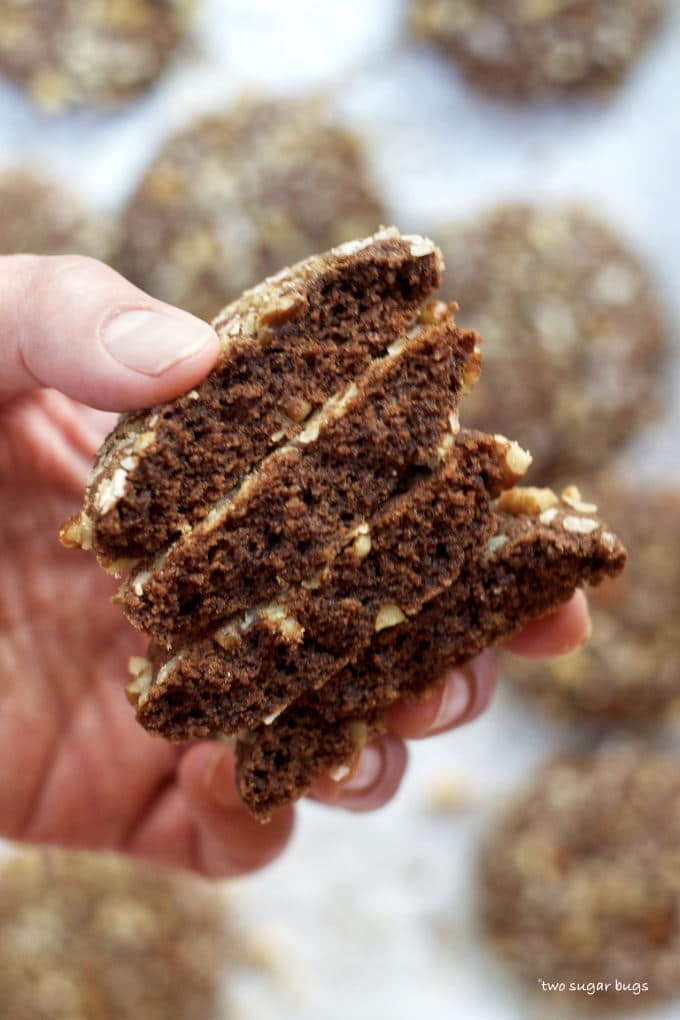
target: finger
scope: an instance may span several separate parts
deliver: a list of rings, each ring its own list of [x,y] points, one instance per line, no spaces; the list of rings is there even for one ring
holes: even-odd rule
[[[370,811],[382,806],[392,798],[398,789],[407,766],[407,752],[403,741],[390,735],[373,740],[364,747],[351,765],[349,773],[338,781],[326,776],[316,781],[309,794],[312,799],[334,806],[357,812]]]
[[[223,745],[211,742],[204,742],[191,747],[182,758],[178,773],[178,785],[185,797],[196,826],[196,852],[201,870],[210,875],[224,877],[247,873],[267,865],[280,854],[290,838],[294,822],[294,812],[291,806],[275,811],[269,823],[264,824],[256,820],[241,803],[235,786],[235,768],[233,752]]]
[[[427,698],[414,703],[400,702],[390,708],[387,720],[390,732],[404,739],[419,739],[439,734],[468,722],[480,715],[488,706],[496,684],[496,658],[493,652],[485,651],[462,667],[449,670]]]
[[[583,591],[577,590],[569,601],[548,616],[530,623],[523,631],[504,646],[509,651],[530,659],[541,659],[555,657],[569,653],[581,647],[589,638],[592,631],[592,626],[586,597]]]
[[[216,359],[219,341],[210,326],[189,314],[151,298],[104,264],[81,256],[45,257],[16,255],[0,258],[0,396],[5,398],[36,388],[53,388],[84,403],[103,410],[123,410],[150,406],[187,390],[206,375]]]

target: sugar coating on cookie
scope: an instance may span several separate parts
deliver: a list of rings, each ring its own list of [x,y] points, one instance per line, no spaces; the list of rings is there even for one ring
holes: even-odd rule
[[[216,1020],[223,1015],[225,977],[248,961],[233,932],[226,899],[209,883],[182,873],[154,868],[115,854],[71,852],[52,848],[23,851],[4,860],[0,866],[0,987],[3,1011],[8,1018],[29,1017],[33,1020],[69,1020],[78,1016],[91,1020],[160,1020],[164,1018]]]
[[[81,254],[107,261],[112,258],[117,242],[117,230],[106,218],[85,211],[74,197],[59,185],[24,168],[0,171],[0,254],[24,253],[44,255]]]
[[[473,325],[484,338],[484,376],[465,405],[464,424],[509,433],[532,452],[535,475],[549,481],[562,473],[606,464],[613,451],[661,411],[664,402],[666,357],[669,345],[666,325],[652,283],[642,264],[610,227],[588,209],[575,206],[534,206],[509,204],[491,210],[475,222],[451,224],[434,231],[447,265],[441,295],[460,304],[457,320],[465,325]]]
[[[184,35],[194,0],[38,0],[4,0],[0,14],[0,71],[23,87],[35,103],[46,112],[55,113],[74,105],[113,106],[124,104],[151,85],[161,73]]]
[[[586,1001],[587,996],[568,991],[570,983],[600,983],[600,988],[587,1001],[619,1009],[680,991],[677,962],[680,954],[680,931],[677,924],[680,900],[677,876],[677,850],[680,839],[680,774],[677,760],[639,746],[613,745],[592,753],[575,754],[549,763],[525,791],[511,801],[488,835],[481,862],[482,912],[485,928],[496,949],[535,990],[537,978],[568,985],[563,995],[554,992],[556,1005]],[[616,992],[617,981],[631,990]],[[647,991],[641,995],[640,982],[647,982]]]
[[[662,0],[496,0],[411,0],[410,16],[412,32],[433,42],[452,58],[465,76],[482,91],[505,96],[546,96],[582,92],[600,93],[610,91],[622,81],[639,57],[660,21],[664,8]]]
[[[645,725],[663,718],[673,720],[680,706],[680,560],[675,552],[680,544],[680,490],[676,487],[625,482],[612,478],[589,485],[588,498],[593,499],[631,551],[626,573],[593,593],[590,603],[594,632],[584,648],[549,662],[533,663],[508,656],[503,663],[503,671],[520,689],[552,712],[608,724],[622,722]],[[567,496],[575,506],[582,504],[578,491],[571,489]]]
[[[266,277],[316,251],[321,251],[374,232],[385,219],[380,199],[370,181],[358,140],[347,130],[334,123],[324,104],[314,101],[243,101],[230,111],[200,120],[169,140],[150,164],[125,213],[124,272],[137,284],[154,295],[210,320],[227,301]]]

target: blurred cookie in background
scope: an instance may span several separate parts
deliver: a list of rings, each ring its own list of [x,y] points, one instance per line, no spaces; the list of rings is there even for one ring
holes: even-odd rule
[[[505,808],[483,848],[481,867],[481,907],[484,927],[501,956],[542,996],[536,981],[565,982],[568,1002],[578,1011],[585,1003],[628,1010],[637,1002],[642,1006],[651,999],[680,992],[680,770],[677,760],[634,746],[620,745],[556,760],[545,767],[528,788]],[[591,995],[571,989],[570,984],[610,984]],[[550,997],[553,1010],[557,1007],[554,991]]]
[[[564,474],[606,464],[612,452],[662,410],[667,339],[665,325],[650,279],[636,257],[606,224],[586,209],[571,205],[538,207],[510,203],[493,209],[472,222],[433,228],[432,235],[443,251],[446,265],[442,296],[459,303],[458,323],[477,330],[484,337],[482,374],[478,385],[465,403],[464,425],[513,435],[535,458],[531,472],[545,483]]]
[[[589,594],[593,624],[592,637],[581,650],[553,660],[540,663],[508,656],[503,659],[503,672],[521,690],[555,713],[605,723],[645,724],[663,717],[673,720],[680,714],[680,487],[625,483],[613,479],[589,482],[588,493],[598,500],[598,509],[622,538],[630,552],[626,570],[616,579],[607,581]]]
[[[168,1020],[218,1020],[232,1013],[225,1010],[222,986],[240,960],[236,939],[230,930],[225,898],[214,885],[183,873],[156,869],[114,854],[93,854],[44,849],[23,851],[0,862],[0,999],[3,1016],[17,1020]]]
[[[35,103],[46,112],[58,112],[73,105],[116,106],[126,103],[150,87],[162,72],[184,35],[194,4],[193,0],[4,0],[0,5],[0,72],[24,88]]]
[[[334,124],[321,101],[242,101],[229,113],[200,120],[169,140],[147,170],[124,215],[123,269],[132,281],[155,296],[209,319],[243,290],[289,264],[353,238],[371,235],[385,218],[380,200],[369,179],[358,140],[348,131]]]
[[[541,96],[577,92],[606,92],[621,82],[634,64],[659,23],[664,7],[663,0],[411,0],[411,28],[414,33],[435,43],[454,60],[464,75],[477,87],[485,92],[506,96]]]
[[[35,174],[27,168],[0,171],[0,254],[24,253],[44,255],[81,254],[107,261],[112,260],[118,241],[118,234],[113,224],[105,218],[86,212],[75,199],[59,185]]]

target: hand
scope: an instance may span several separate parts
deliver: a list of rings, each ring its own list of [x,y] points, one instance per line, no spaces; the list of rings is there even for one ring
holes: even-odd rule
[[[179,746],[149,736],[136,722],[122,691],[130,655],[142,653],[144,643],[109,600],[116,586],[87,554],[62,550],[57,539],[60,524],[80,507],[85,478],[93,453],[116,418],[100,412],[148,406],[173,397],[195,385],[212,368],[219,346],[211,327],[142,293],[104,265],[81,257],[46,258],[11,256],[0,258],[0,776],[0,835],[15,839],[77,847],[116,849],[216,876],[236,875],[264,865],[281,851],[293,830],[293,808],[278,811],[268,826],[257,824],[240,804],[233,784],[233,757],[225,746],[210,742]],[[488,703],[494,683],[494,657],[487,653],[449,677],[427,701],[415,706],[395,706],[390,712],[390,734],[365,748],[352,775],[340,785],[325,779],[312,795],[351,810],[367,810],[385,803],[397,788],[406,764],[405,739],[438,733],[476,717]],[[512,644],[519,653],[549,655],[578,646],[587,634],[587,611],[581,596]]]

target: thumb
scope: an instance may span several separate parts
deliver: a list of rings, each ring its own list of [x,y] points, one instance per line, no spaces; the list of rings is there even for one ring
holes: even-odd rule
[[[148,296],[109,267],[94,260],[79,256],[46,257],[15,255],[0,258],[0,397],[5,399],[31,389],[49,387],[98,409],[120,411],[148,406],[176,396],[198,382],[209,372],[218,354],[219,340],[210,326],[195,317]]]

